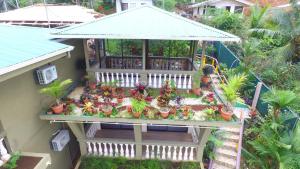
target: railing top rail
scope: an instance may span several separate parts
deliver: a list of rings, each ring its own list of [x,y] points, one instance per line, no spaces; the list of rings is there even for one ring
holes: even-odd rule
[[[86,70],[89,72],[93,72],[106,73],[129,73],[150,74],[168,74],[178,74],[176,75],[182,74],[192,75],[196,72],[195,71],[191,71],[179,70],[181,71],[175,70],[157,70],[145,69],[147,70],[139,69],[109,69],[91,68]]]

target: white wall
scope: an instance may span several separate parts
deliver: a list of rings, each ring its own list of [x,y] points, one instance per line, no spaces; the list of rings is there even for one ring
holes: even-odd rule
[[[230,12],[234,13],[235,7],[238,6],[244,6],[245,8],[245,5],[239,2],[232,0],[221,0],[223,1],[219,1],[212,3],[210,3],[209,6],[215,6],[215,8],[222,9],[226,9],[227,6],[230,6]],[[198,7],[193,8],[193,16],[198,16],[203,15],[204,6],[199,6],[201,7]],[[198,12],[198,8],[199,8],[199,14]]]
[[[128,9],[141,6],[142,5],[153,5],[153,1],[151,0],[116,0],[116,11],[118,12],[122,11],[121,6],[122,8],[122,3],[127,3],[128,5]]]

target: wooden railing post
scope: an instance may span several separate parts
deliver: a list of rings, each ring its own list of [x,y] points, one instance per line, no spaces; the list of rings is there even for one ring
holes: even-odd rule
[[[81,155],[86,155],[87,153],[87,147],[86,143],[81,140],[85,140],[86,138],[83,127],[83,124],[71,123],[67,123],[69,127],[72,131],[75,136],[76,136],[77,140],[79,143]]]
[[[202,161],[204,148],[205,148],[207,141],[211,133],[211,129],[209,128],[202,128],[200,129],[199,138],[199,142],[197,150],[197,158],[196,158],[200,163],[200,165],[201,169],[204,169],[204,166]]]
[[[139,125],[134,125],[134,135],[135,139],[136,151],[136,158],[138,159],[142,159],[142,127]]]
[[[257,104],[260,94],[263,83],[262,82],[258,82],[256,88],[255,93],[252,104],[251,108],[254,110],[256,109]]]

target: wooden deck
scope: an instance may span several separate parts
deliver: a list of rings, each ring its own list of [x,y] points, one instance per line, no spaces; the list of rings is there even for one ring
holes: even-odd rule
[[[177,132],[157,131],[149,131],[147,132],[143,132],[142,134],[142,138],[143,140],[147,140],[166,141],[170,141],[189,142],[193,142],[192,135],[188,133],[182,132]],[[132,130],[125,130],[107,129],[103,129],[101,130],[97,130],[96,135],[95,133],[95,138],[102,138],[119,139],[134,140],[134,131]]]

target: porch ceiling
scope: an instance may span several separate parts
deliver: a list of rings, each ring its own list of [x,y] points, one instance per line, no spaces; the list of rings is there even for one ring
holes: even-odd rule
[[[84,39],[88,38],[111,39],[150,39],[173,40],[194,40],[217,41],[238,41],[241,39],[236,36],[214,28],[188,19],[173,13],[168,12],[153,6],[148,6],[143,6],[103,17],[91,22],[84,23],[59,30],[52,35],[56,38],[79,38]]]

